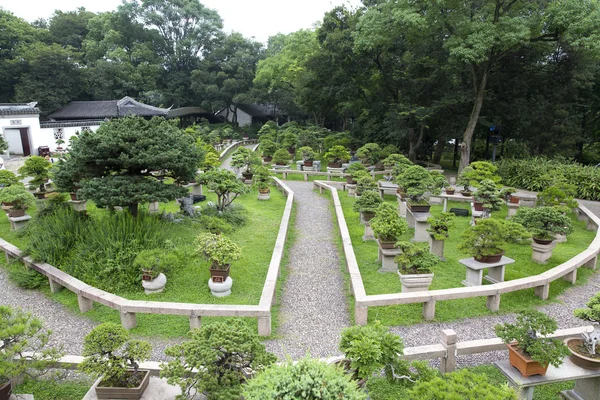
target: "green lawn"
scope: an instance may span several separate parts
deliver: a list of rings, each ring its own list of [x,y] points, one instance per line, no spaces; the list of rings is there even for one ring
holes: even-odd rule
[[[378,247],[375,241],[363,242],[364,226],[359,223],[359,214],[351,210],[355,199],[342,192],[338,191],[367,295],[397,293],[401,291],[401,285],[398,277],[394,274],[377,272],[381,265],[377,262]],[[571,258],[585,249],[595,237],[595,232],[585,230],[585,223],[577,220],[573,214],[573,221],[577,231],[568,237],[568,242],[558,244],[549,262],[544,265],[534,263],[531,259],[531,247],[527,245],[512,245],[506,248],[506,256],[515,259],[515,263],[506,267],[505,280],[511,280],[539,274]],[[461,281],[465,279],[465,268],[457,260],[469,257],[457,249],[460,240],[460,233],[469,227],[470,217],[454,217],[455,224],[445,245],[445,256],[447,260],[434,268],[435,277],[430,289],[442,289],[462,286]],[[408,305],[369,307],[369,322],[379,321],[388,326],[407,325],[422,322],[422,305],[418,303]],[[435,321],[447,321],[490,314],[486,306],[486,297],[437,302]],[[500,306],[500,313],[514,312],[543,304],[544,302],[534,295],[534,289],[529,289],[502,295]],[[551,301],[571,285],[562,280],[558,280],[551,284],[550,295]],[[578,284],[584,283],[592,271],[581,267],[578,273]],[[448,207],[467,208],[467,203],[449,202]],[[494,218],[505,218],[507,209],[492,213]],[[439,214],[442,208],[440,204],[431,207],[432,214]],[[395,204],[397,200],[392,196],[386,196],[386,200]],[[411,239],[413,234],[410,230],[402,239]]]
[[[271,258],[286,200],[282,193],[273,189],[270,201],[258,201],[255,189],[234,201],[242,205],[247,209],[248,223],[229,235],[233,241],[242,247],[242,257],[232,265],[231,274],[234,281],[231,295],[224,298],[216,298],[211,294],[207,284],[210,276],[207,262],[194,254],[193,241],[201,228],[197,223],[190,221],[184,223],[167,225],[168,236],[178,249],[190,255],[182,268],[169,274],[167,285],[163,293],[146,296],[140,284],[139,289],[114,293],[127,299],[206,304],[258,304]],[[142,336],[177,337],[185,335],[189,329],[189,321],[186,317],[167,315],[137,314],[137,326],[131,333]],[[96,303],[93,310],[85,314],[92,319],[101,322],[120,322],[119,312]],[[8,218],[0,218],[0,236],[21,248],[25,248],[27,237],[10,231]],[[77,297],[67,289],[52,295],[47,285],[41,288],[48,296],[66,305],[73,310],[78,310]],[[108,212],[88,203],[89,213],[95,215],[104,215]],[[179,207],[173,202],[159,206],[167,211],[176,211]],[[255,318],[244,319],[255,328],[257,323]],[[216,200],[216,195],[208,192],[207,201]],[[214,318],[203,318],[203,323],[210,323]],[[293,231],[287,243],[288,248],[293,235]]]

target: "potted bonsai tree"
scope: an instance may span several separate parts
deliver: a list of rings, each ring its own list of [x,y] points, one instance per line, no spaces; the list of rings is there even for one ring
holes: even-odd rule
[[[574,197],[576,193],[576,188],[574,185],[563,182],[557,182],[544,190],[537,195],[539,206],[562,206],[571,209],[576,208],[578,204]]]
[[[260,144],[259,149],[260,149],[263,159],[266,162],[271,162],[274,154],[277,150],[278,148],[277,144],[273,141],[269,139],[264,139],[263,141],[261,137]]]
[[[525,227],[533,236],[533,260],[540,262],[544,262],[551,257],[553,248],[553,242],[558,234],[563,235],[567,235],[573,232],[573,227],[571,219],[555,207],[548,207],[544,206],[535,208],[523,207],[518,210],[512,221],[519,223]]]
[[[428,212],[430,208],[429,203],[423,199],[424,192],[437,192],[436,184],[430,173],[424,168],[420,166],[414,165],[405,169],[403,173],[396,178],[398,185],[404,189],[408,196],[407,207],[411,209],[414,212]]]
[[[41,199],[45,198],[45,191],[46,193],[45,185],[48,181],[50,176],[49,171],[51,163],[43,157],[37,156],[32,156],[27,158],[23,165],[19,169],[18,171],[21,176],[21,178],[28,177],[32,178],[29,184],[30,189],[33,190],[37,189]]]
[[[563,363],[563,358],[569,355],[568,347],[560,340],[546,337],[556,331],[557,325],[556,320],[541,312],[535,311],[523,311],[518,313],[515,325],[507,323],[496,325],[495,330],[496,334],[508,347],[510,364],[519,370],[524,377],[535,375],[545,375],[549,364],[558,367]]]
[[[496,211],[500,209],[502,202],[500,195],[500,191],[497,186],[493,181],[487,179],[480,182],[476,194],[475,192],[474,207],[475,211],[484,211],[483,217],[488,218],[492,211]]]
[[[353,206],[353,211],[361,213],[361,221],[369,222],[374,216],[379,206],[383,201],[377,192],[370,190],[366,190],[361,196],[357,198]]]
[[[531,236],[522,225],[511,221],[504,220],[500,220],[493,218],[487,218],[472,226],[462,234],[462,242],[458,245],[459,250],[463,251],[474,257],[476,261],[487,263],[492,263],[500,261],[504,253],[503,247],[510,243],[524,244]]]
[[[432,282],[434,275],[431,271],[431,268],[435,267],[440,261],[438,257],[430,252],[426,243],[415,243],[402,241],[395,244],[402,251],[395,259],[399,266],[398,274],[402,285],[402,292],[411,292],[427,290]]]
[[[375,216],[370,222],[371,227],[376,238],[378,238],[379,247],[386,249],[390,249],[394,248],[401,235],[405,233],[408,229],[407,222],[398,215],[398,212],[395,206],[389,203],[385,203],[380,204],[376,211]]]
[[[130,339],[128,331],[120,325],[112,323],[103,323],[94,328],[84,339],[83,352],[84,360],[79,366],[80,370],[86,374],[100,376],[99,380],[95,386],[95,391],[98,399],[113,399],[118,398],[137,399],[141,398],[149,382],[149,370],[139,370],[139,363],[148,359],[151,354],[151,344],[145,341]]]
[[[53,181],[57,191],[70,193],[71,199],[74,200],[78,200],[77,191],[79,187],[78,183],[81,178],[81,174],[72,163],[68,163],[61,159],[51,167],[50,172]]]
[[[367,168],[361,163],[357,162],[352,162],[346,170],[347,175],[346,178],[348,184],[357,184],[357,180],[361,177],[368,174]]]
[[[36,378],[50,373],[62,356],[60,349],[51,348],[47,346],[51,332],[42,328],[42,322],[30,314],[19,309],[14,309],[0,304],[0,400],[7,400],[11,397],[13,381],[17,381],[26,375]]]
[[[56,151],[60,151],[59,152],[64,150],[62,146],[65,142],[62,138],[60,138],[55,141],[57,145],[56,150]]]
[[[18,183],[0,190],[0,202],[9,207],[8,212],[9,217],[21,217],[25,215],[25,211],[36,203],[32,194],[28,192],[22,184]]]
[[[289,154],[295,154],[295,150],[298,143],[298,135],[292,132],[285,132],[281,137],[281,145],[283,148],[288,150]]]
[[[259,155],[253,151],[245,147],[239,147],[232,156],[231,165],[236,168],[243,169],[242,175],[245,180],[251,180],[253,175],[253,169],[258,166],[262,165],[261,159]]]
[[[358,149],[356,155],[361,161],[366,166],[373,165],[377,164],[380,160],[381,150],[380,146],[376,143],[367,143]]]
[[[342,163],[347,162],[350,158],[350,154],[343,145],[335,145],[326,152],[323,157],[328,163],[328,167],[333,168],[342,168]]]
[[[307,146],[304,146],[299,149],[303,159],[303,165],[306,167],[312,167],[313,165],[314,160],[317,156],[317,154],[311,147]]]
[[[441,215],[429,217],[427,221],[431,226],[426,230],[430,233],[431,242],[430,240],[430,252],[436,255],[442,260],[444,260],[443,251],[444,253],[444,244],[449,235],[449,230],[453,225],[453,220],[454,214],[446,212],[442,212]]]
[[[270,197],[270,186],[272,175],[268,168],[262,166],[255,169],[253,180],[253,187],[257,189],[259,193],[258,198],[260,200],[268,200]]]
[[[278,149],[274,154],[272,160],[272,162],[279,166],[283,166],[288,165],[291,159],[291,155],[290,154],[287,150],[283,149]]]
[[[158,293],[162,292],[167,282],[165,274],[169,272],[174,264],[176,264],[177,260],[174,254],[164,249],[147,249],[139,252],[134,261],[134,266],[140,270],[142,275],[142,284],[146,294]]]
[[[10,186],[19,182],[19,180],[17,176],[11,171],[7,170],[0,170],[0,187],[6,187]]]
[[[237,260],[241,257],[241,248],[227,237],[208,232],[203,232],[195,239],[196,252],[201,255],[210,262],[210,266],[209,270],[211,275],[209,282],[209,287],[214,295],[219,297],[229,295],[232,281],[229,275],[231,263]],[[210,283],[223,284],[229,286],[221,289]]]
[[[508,203],[509,202],[513,204],[518,204],[520,200],[519,196],[514,196],[514,193],[516,193],[516,189],[512,187],[507,187],[500,190],[500,196],[504,201]]]
[[[567,338],[565,342],[571,353],[570,358],[575,364],[587,369],[598,370],[600,367],[600,293],[596,293],[586,304],[586,308],[579,308],[574,310],[575,317],[595,324],[593,332],[589,333],[583,333],[581,338]]]
[[[393,153],[388,156],[382,161],[384,166],[386,170],[391,170],[392,172],[394,167],[405,167],[409,166],[413,164],[408,158],[401,154]]]
[[[372,177],[372,176],[367,173],[361,174],[359,172],[357,183],[356,192],[357,196],[361,196],[364,193],[368,191],[378,191],[378,185]]]

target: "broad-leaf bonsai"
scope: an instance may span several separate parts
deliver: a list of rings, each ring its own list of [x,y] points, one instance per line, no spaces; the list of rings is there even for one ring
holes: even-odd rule
[[[253,182],[253,187],[258,190],[262,194],[266,194],[270,192],[270,187],[272,178],[272,174],[267,167],[262,166],[254,169]]]
[[[214,191],[217,196],[217,207],[219,211],[224,211],[239,195],[249,192],[248,188],[244,183],[240,181],[234,173],[228,170],[222,169],[213,169],[198,175],[197,179],[198,183],[206,185],[208,189]]]
[[[380,204],[376,211],[375,217],[371,219],[370,224],[374,234],[379,240],[380,245],[385,246],[392,249],[403,233],[404,234],[408,228],[407,222],[402,218],[398,214],[397,208],[392,204],[384,202],[385,203]]]
[[[328,150],[324,155],[323,158],[328,161],[329,167],[336,168],[340,168],[344,162],[347,162],[351,157],[349,153],[344,146],[340,145],[335,145]]]
[[[499,260],[504,252],[503,248],[509,243],[526,243],[526,239],[530,238],[531,234],[521,225],[512,221],[500,220],[493,218],[489,218],[478,221],[476,225],[472,226],[462,234],[462,242],[458,245],[459,250],[463,251],[474,257],[477,261],[484,262],[495,262]]]
[[[367,143],[359,148],[356,154],[359,159],[366,165],[374,165],[380,161],[381,150],[380,146],[376,143]]]
[[[177,263],[177,257],[171,252],[165,249],[160,249],[156,248],[143,250],[138,253],[134,261],[134,266],[141,272],[143,281],[153,281],[159,277],[162,279],[156,282],[164,281],[165,285],[167,281],[165,274],[168,274]],[[155,292],[162,289],[155,288]]]
[[[366,214],[372,217],[378,209],[379,205],[383,203],[383,201],[377,192],[372,190],[368,190],[363,192],[361,196],[357,197],[357,198],[353,206],[353,211],[362,213]]]
[[[84,360],[78,367],[84,373],[101,377],[101,382],[95,387],[99,398],[115,398],[110,396],[110,388],[129,388],[135,390],[141,396],[149,381],[149,371],[139,370],[139,363],[149,359],[151,354],[151,345],[146,341],[130,339],[130,334],[123,326],[113,323],[103,323],[94,328],[84,339],[83,352]],[[108,390],[108,397],[101,397],[104,390]]]
[[[279,148],[274,154],[272,158],[272,162],[277,165],[286,165],[290,162],[291,158],[291,156],[289,152],[285,149]]]
[[[161,377],[166,378],[169,384],[179,386],[186,398],[202,393],[207,394],[209,399],[233,400],[240,399],[243,384],[248,376],[262,370],[276,361],[276,356],[266,351],[265,346],[260,340],[255,330],[250,329],[247,324],[238,318],[205,325],[192,331],[190,340],[170,347],[165,350],[166,355],[174,359],[161,365]]]
[[[544,375],[549,365],[557,367],[563,364],[563,359],[570,354],[567,347],[562,340],[546,337],[557,330],[557,324],[554,319],[540,311],[532,310],[518,313],[516,323],[512,324],[507,323],[495,325],[495,334],[509,346],[509,362],[520,371],[523,376],[527,376],[539,374]],[[540,365],[531,364],[527,365],[519,363],[522,355]]]
[[[573,232],[572,220],[556,207],[551,207],[543,206],[538,208],[521,207],[513,217],[512,221],[519,223],[525,227],[532,235],[534,239],[541,243],[545,241],[552,242],[557,234],[563,235],[567,235]]]
[[[195,240],[196,252],[204,257],[210,264],[211,277],[214,282],[220,282],[221,279],[214,279],[218,277],[222,278],[222,282],[227,279],[231,263],[238,260],[241,256],[241,248],[230,239],[224,235],[220,235],[208,232],[204,232],[197,236]]]
[[[49,180],[50,176],[49,170],[52,164],[43,157],[37,156],[31,156],[25,160],[24,164],[20,167],[18,171],[22,178],[26,177],[30,177],[32,178],[28,185],[32,191],[36,189],[40,192],[45,192],[45,183]]]

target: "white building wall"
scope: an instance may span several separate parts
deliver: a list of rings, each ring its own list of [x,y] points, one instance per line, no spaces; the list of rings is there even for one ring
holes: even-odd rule
[[[76,135],[76,132],[81,132],[82,127],[62,127],[60,128],[41,128],[41,132],[37,138],[37,143],[35,149],[37,153],[38,146],[48,146],[50,149],[50,151],[55,151],[57,146],[56,141],[54,134],[56,129],[62,129],[63,135],[63,139],[65,143],[60,146],[64,148],[69,147],[69,140],[71,137]],[[94,132],[99,128],[99,125],[88,125],[89,129]]]
[[[24,128],[28,128],[28,134],[31,151],[31,154],[37,154],[37,148],[35,144],[35,138],[39,136],[41,131],[39,121],[39,115],[23,114],[25,115],[0,115],[0,132],[5,140],[9,139],[12,142],[17,141],[14,129]],[[22,148],[21,144],[12,143],[12,148],[15,150],[20,147],[22,155]],[[18,137],[20,138],[20,133]]]

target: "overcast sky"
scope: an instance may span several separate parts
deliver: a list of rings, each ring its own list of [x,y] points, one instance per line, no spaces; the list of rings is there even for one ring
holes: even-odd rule
[[[290,33],[304,28],[309,30],[315,22],[321,21],[325,12],[338,5],[347,4],[353,7],[360,5],[360,0],[200,0],[202,4],[210,8],[216,9],[224,22],[224,26],[226,33],[234,30],[240,32],[247,37],[255,37],[257,41],[266,42],[269,36],[279,33]],[[0,6],[31,22],[39,18],[49,18],[56,9],[63,11],[71,11],[84,6],[87,10],[97,12],[115,10],[122,0],[29,0],[25,1],[11,0],[0,0]]]

